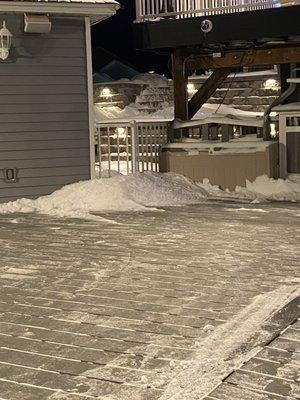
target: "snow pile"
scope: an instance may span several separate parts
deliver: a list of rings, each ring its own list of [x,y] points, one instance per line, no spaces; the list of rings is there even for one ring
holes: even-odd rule
[[[95,123],[120,122],[130,122],[134,120],[141,121],[174,121],[174,108],[170,106],[160,109],[155,112],[150,114],[143,111],[140,111],[135,103],[131,103],[131,104],[122,109],[117,106],[105,107],[95,103],[94,110]],[[192,121],[203,120],[210,117],[215,118],[223,116],[233,117],[255,121],[254,126],[260,126],[262,114],[261,112],[256,112],[240,110],[226,105],[211,104],[205,103],[193,118]],[[179,126],[178,121],[175,125]]]
[[[202,398],[213,390],[226,376],[243,363],[252,355],[258,351],[259,344],[271,339],[272,333],[268,331],[264,328],[283,307],[299,295],[299,290],[297,286],[284,286],[272,292],[257,296],[249,306],[244,308],[237,316],[217,328],[204,339],[200,343],[192,359],[184,362],[174,370],[171,376],[166,377],[169,383],[164,394],[160,398],[160,400],[194,400]]]
[[[246,181],[246,187],[241,187],[237,186],[234,192],[224,191],[217,186],[211,185],[208,179],[204,179],[203,183],[199,183],[197,184],[211,196],[224,198],[245,199],[257,201],[285,201],[300,202],[300,180],[296,178],[292,178],[284,180],[282,179],[277,179],[270,178],[265,175],[263,175],[256,178],[255,182]]]
[[[143,73],[135,76],[132,80],[132,82],[137,83],[148,85],[152,87],[166,87],[170,86],[170,84],[169,80],[165,77],[161,75],[154,73]]]
[[[262,112],[251,111],[247,111],[235,108],[230,106],[224,105],[205,103],[198,111],[193,118],[193,120],[199,120],[204,119],[211,116],[222,115],[226,115],[231,116],[235,115],[240,117],[251,118],[257,119],[262,116]],[[174,119],[174,107],[170,106],[162,110],[159,110],[153,114],[157,117],[161,117],[168,118],[172,120]]]
[[[27,199],[21,199],[1,205],[0,206],[0,213],[27,213],[36,212],[61,217],[93,218],[90,213],[108,211],[145,211],[154,209],[150,207],[156,207],[179,206],[198,203],[204,201],[205,197],[205,192],[190,181],[183,177],[172,174],[144,173],[125,176],[121,175],[117,175],[110,178],[80,182],[66,186],[50,195],[41,197],[35,200]]]
[[[227,199],[252,200],[256,202],[267,200],[294,201],[300,201],[300,182],[289,180],[276,180],[261,176],[254,183],[248,182],[246,188],[237,187],[235,192],[224,191],[215,186],[211,185],[207,179],[202,183],[195,184],[182,176],[171,173],[162,174],[150,172],[146,172],[127,176],[116,174],[110,178],[98,179],[80,182],[68,185],[50,195],[41,197],[35,200],[27,199],[21,199],[0,205],[0,213],[27,213],[36,212],[61,217],[90,218],[94,219],[93,213],[115,211],[150,211],[158,208],[199,204],[208,199],[221,198]]]
[[[283,200],[300,201],[300,181],[285,180],[281,179],[275,180],[264,175],[259,177],[252,183],[247,181],[246,191],[249,192],[275,200]],[[243,188],[237,187],[236,191],[242,193],[243,193]]]

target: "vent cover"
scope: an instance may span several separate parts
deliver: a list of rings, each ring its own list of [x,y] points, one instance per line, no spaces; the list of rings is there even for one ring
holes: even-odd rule
[[[43,33],[45,34],[50,32],[51,30],[52,25],[49,19],[46,15],[26,14],[24,14],[24,25],[25,23],[24,29],[25,33],[38,33],[42,34]]]

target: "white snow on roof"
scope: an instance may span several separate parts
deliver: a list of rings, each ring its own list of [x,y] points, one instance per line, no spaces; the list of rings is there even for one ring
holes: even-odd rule
[[[300,112],[300,102],[293,102],[295,103],[290,103],[282,105],[279,105],[273,108],[272,111],[279,112],[283,112],[296,111]]]
[[[262,112],[254,112],[241,110],[225,105],[213,104],[205,103],[196,114],[191,121],[183,123],[177,122],[176,124],[176,128],[191,126],[197,126],[201,123],[203,124],[212,122],[228,124],[245,125],[260,127],[263,125]],[[173,121],[174,117],[174,108],[170,106],[151,114],[139,111],[134,104],[128,105],[125,109],[121,109],[117,106],[105,108],[98,104],[95,104],[94,109],[95,123],[105,123],[130,122],[134,120],[141,122],[159,121],[164,122]]]

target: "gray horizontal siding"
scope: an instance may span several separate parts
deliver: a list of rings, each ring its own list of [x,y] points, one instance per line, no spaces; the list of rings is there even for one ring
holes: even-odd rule
[[[25,86],[34,86],[45,85],[45,82],[47,82],[47,86],[51,88],[51,85],[62,85],[60,84],[67,85],[85,85],[85,76],[80,77],[76,76],[55,76],[51,75],[35,76],[26,76],[18,75],[11,79],[9,83],[11,87],[20,85]],[[0,76],[0,85],[7,85],[7,78],[4,76]]]
[[[21,95],[25,93],[28,95],[32,95],[32,94],[36,95],[45,94],[49,95],[66,94],[82,94],[82,85],[78,84],[66,85],[62,83],[58,85],[30,85],[26,86],[20,85],[1,85],[1,95]]]
[[[61,46],[61,43],[59,41],[51,42],[51,45],[47,47],[46,51],[42,49],[39,53],[39,58],[36,59],[42,59],[44,53],[46,58],[51,58],[51,65],[56,58],[83,58],[83,54],[84,46],[83,44],[75,47],[71,47]],[[20,47],[17,54],[11,55],[15,58],[21,59],[28,59],[30,55],[25,47]]]
[[[84,76],[86,71],[84,67],[80,67],[58,66],[54,65],[50,66],[45,65],[45,66],[38,65],[28,66],[18,66],[11,64],[2,64],[0,70],[0,76],[10,76],[13,80],[13,76],[17,76],[21,73],[26,76],[43,76],[47,75],[60,76],[67,76],[71,75]]]
[[[54,177],[59,176],[57,177],[70,176],[78,176],[82,175],[82,165],[78,166],[74,165],[70,166],[58,167],[53,168],[53,167],[46,168],[48,167],[40,168],[24,168],[20,169],[18,173],[18,177],[19,179],[23,178],[42,177]],[[87,166],[90,164],[88,163],[85,165]]]
[[[39,131],[43,129],[49,130],[49,136],[51,131],[64,130],[80,130],[86,128],[86,122],[74,121],[66,122],[55,122],[39,123],[41,122],[33,123],[6,123],[0,124],[0,133],[13,132],[30,132]]]
[[[84,19],[52,18],[52,32],[46,35],[23,34],[22,15],[2,15],[13,34],[13,45],[9,59],[0,64],[0,202],[12,200],[19,197],[35,197],[48,194],[66,184],[90,178],[89,128],[85,46]],[[16,168],[18,172],[18,180],[14,183],[4,182],[4,168]]]
[[[57,113],[82,112],[85,108],[85,103],[66,103],[50,104],[52,103],[38,104],[34,103],[32,104],[2,104],[0,108],[0,115],[1,120],[5,120],[4,119],[1,114],[30,114],[34,111],[36,113]]]
[[[34,141],[32,140],[41,141],[45,141],[68,140],[72,140],[85,139],[87,144],[86,131],[82,130],[75,131],[74,129],[70,131],[56,131],[51,133],[51,138],[49,138],[49,131],[27,132],[16,132],[10,133],[12,132],[2,133],[0,136],[0,150],[1,148],[1,142],[9,142],[13,144],[15,142]],[[47,144],[44,145],[47,146]]]
[[[32,186],[13,188],[0,189],[0,198],[2,203],[8,201],[14,200],[17,198],[23,197],[34,198],[38,197],[42,195],[47,195],[59,189],[64,185],[61,184],[55,184],[57,185],[36,186]],[[70,179],[69,182],[65,182],[69,184],[75,182]],[[16,192],[17,190],[17,194],[16,196]]]
[[[45,150],[41,150],[7,151],[3,151],[0,153],[1,161],[12,160],[16,160],[15,167],[18,168],[19,166],[19,161],[28,159],[31,160],[31,163],[34,167],[34,159],[39,158],[47,158],[49,159],[75,157],[85,157],[87,153],[87,148],[77,148],[55,149],[47,149]]]
[[[10,191],[19,188],[34,187],[58,185],[64,185],[68,183],[71,183],[75,181],[86,180],[86,174],[77,174],[70,175],[58,175],[54,176],[36,177],[22,178],[17,182],[13,184],[4,182],[1,186],[0,193],[2,193],[2,191],[7,194],[7,191]]]
[[[7,69],[16,70],[21,67],[29,67],[33,69],[36,67],[76,67],[81,70],[83,64],[84,58],[82,57],[53,57],[34,57],[32,60],[32,56],[20,57],[18,54],[17,57],[18,63],[12,63],[6,64]]]
[[[0,104],[41,104],[39,103],[47,104],[51,104],[55,103],[60,104],[81,103],[83,107],[86,107],[87,101],[87,94],[78,94],[76,97],[72,94],[56,94],[30,95],[23,94],[21,95],[3,95],[2,96],[0,92]]]
[[[48,104],[52,104],[56,102],[58,104],[81,103],[85,103],[86,105],[87,99],[87,95],[83,94],[78,94],[76,97],[72,94],[44,94],[36,95],[32,94],[32,95],[28,94],[28,95],[24,94],[20,95],[13,94],[9,96],[0,94],[0,104],[29,104],[27,103],[34,104],[41,104],[39,103]]]
[[[30,113],[24,114],[18,114],[14,115],[8,114],[3,114],[2,116],[3,120],[7,123],[28,123],[35,122],[40,123],[41,119],[44,122],[58,122],[79,121],[87,121],[88,117],[86,113],[82,112],[72,113],[67,113],[57,112],[55,113],[51,113],[29,114]]]
[[[55,140],[41,141],[37,140],[31,141],[7,142],[1,142],[0,151],[0,156],[2,159],[2,152],[10,151],[14,153],[18,151],[42,150],[47,146],[47,150],[60,149],[73,149],[78,148],[82,149],[88,147],[89,143],[85,138],[81,140]]]
[[[89,157],[83,157],[82,154],[77,155],[76,153],[67,158],[63,157],[38,158],[38,157],[34,158],[34,163],[31,158],[23,159],[18,159],[17,165],[15,159],[7,160],[0,160],[0,169],[7,168],[13,168],[17,166],[19,170],[19,175],[21,170],[26,169],[35,169],[39,170],[42,168],[52,168],[63,167],[62,168],[69,166],[83,166],[87,167],[89,164]]]

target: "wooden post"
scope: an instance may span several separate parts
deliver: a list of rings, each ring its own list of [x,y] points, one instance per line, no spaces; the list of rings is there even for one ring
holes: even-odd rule
[[[187,85],[188,81],[187,76],[185,65],[185,58],[179,50],[175,50],[172,57],[173,61],[173,75],[174,91],[174,95],[175,119],[178,119],[184,121],[188,120],[188,102]]]
[[[219,87],[232,71],[232,68],[228,67],[224,68],[216,69],[212,74],[195,94],[189,102],[188,107],[188,119],[192,119],[205,102],[206,103],[216,90]]]

